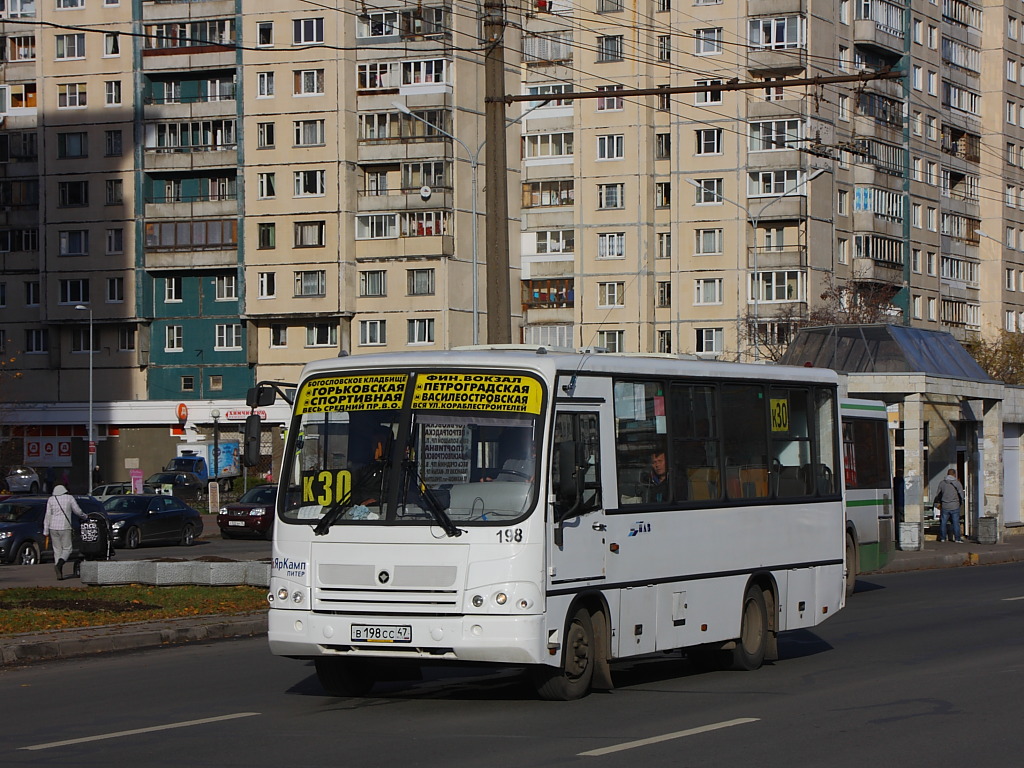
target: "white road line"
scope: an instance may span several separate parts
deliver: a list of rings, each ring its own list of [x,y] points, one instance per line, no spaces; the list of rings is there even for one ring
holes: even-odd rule
[[[1003,601],[1015,601],[1024,600],[1024,596],[1017,596],[1019,597],[1005,598],[1004,597]]]
[[[580,753],[576,756],[601,756],[666,741],[713,731],[739,725],[757,722],[760,718],[740,718],[681,731],[624,743]]]
[[[181,722],[117,732],[29,746],[18,748],[22,750],[40,750],[90,742],[123,737],[152,732],[206,724],[258,715],[262,713],[250,712],[243,712],[233,714]]]

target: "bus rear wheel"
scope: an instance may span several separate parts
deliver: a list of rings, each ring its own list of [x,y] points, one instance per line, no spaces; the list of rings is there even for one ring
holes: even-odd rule
[[[368,666],[364,663],[354,662],[350,659],[334,657],[319,657],[313,660],[318,680],[326,692],[334,696],[345,697],[357,697],[366,695],[373,687],[375,680]]]
[[[565,629],[562,662],[561,668],[538,665],[532,668],[530,672],[534,686],[539,696],[545,700],[560,701],[574,700],[580,698],[588,693],[594,672],[596,647],[592,620],[589,611],[579,607]]]
[[[766,653],[769,629],[767,611],[764,594],[760,586],[751,583],[746,592],[743,602],[740,638],[737,639],[735,648],[731,650],[730,668],[734,670],[749,671],[757,669],[762,666]]]

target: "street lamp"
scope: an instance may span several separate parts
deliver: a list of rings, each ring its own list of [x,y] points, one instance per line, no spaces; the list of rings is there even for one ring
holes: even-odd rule
[[[89,351],[88,366],[89,374],[88,397],[88,465],[87,488],[91,489],[94,481],[95,461],[95,447],[93,410],[94,402],[93,389],[94,385],[93,366],[94,351],[95,347],[94,338],[93,312],[91,308],[80,304],[75,306],[75,310],[88,311],[89,318],[88,323],[88,341]]]
[[[479,287],[478,264],[479,259],[478,244],[478,178],[479,156],[486,143],[486,138],[480,143],[475,152],[463,141],[448,131],[416,114],[407,105],[393,100],[392,106],[401,113],[422,123],[456,142],[466,151],[471,166],[472,263],[473,267],[472,288],[473,344],[479,344]],[[505,123],[507,128],[521,121],[531,112],[549,103],[551,99],[547,99],[526,110],[517,118]],[[497,278],[489,275],[491,279]]]
[[[731,203],[746,214],[752,227],[753,243],[753,269],[755,280],[759,280],[757,230],[760,219],[768,208],[782,199],[793,194],[812,180],[829,169],[823,168],[816,168],[804,177],[801,181],[774,198],[760,208],[756,214],[751,214],[748,207],[717,192],[713,193],[715,197],[723,201]],[[759,338],[758,317],[760,285],[755,284],[753,294],[753,318],[754,332],[753,355],[755,361],[759,360],[760,356],[759,351],[760,343]],[[686,181],[700,190],[706,189],[693,178],[687,178]]]

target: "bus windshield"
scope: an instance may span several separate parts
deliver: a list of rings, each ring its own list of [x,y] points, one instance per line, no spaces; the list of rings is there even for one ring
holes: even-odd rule
[[[536,500],[537,459],[543,387],[538,380],[525,375],[400,373],[383,375],[326,376],[307,380],[299,391],[283,471],[281,518],[286,523],[334,525],[433,524],[446,517],[456,524],[504,524],[527,515]]]

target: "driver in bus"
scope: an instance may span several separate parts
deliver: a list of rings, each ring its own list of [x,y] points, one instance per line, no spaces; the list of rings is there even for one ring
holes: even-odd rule
[[[666,453],[664,447],[657,447],[652,451],[650,459],[651,469],[646,479],[645,502],[650,503],[660,503],[670,500],[671,496]]]

